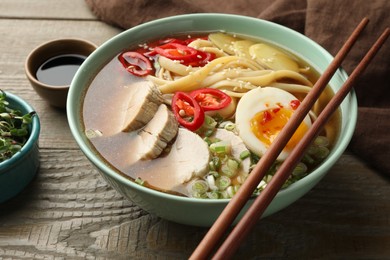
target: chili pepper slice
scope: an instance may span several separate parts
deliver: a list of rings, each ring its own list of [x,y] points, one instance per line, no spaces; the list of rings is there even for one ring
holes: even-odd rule
[[[192,66],[196,67],[205,65],[216,57],[214,53],[210,53],[201,51],[185,45],[173,42],[169,43],[153,48],[155,49],[147,54],[149,56],[154,54],[159,54],[163,56],[172,60],[178,60],[182,64],[188,66]]]
[[[118,56],[118,58],[121,63],[126,70],[136,76],[145,76],[153,73],[153,68],[151,63],[149,59],[143,55],[137,52],[131,51],[127,51],[129,52],[124,52]]]
[[[163,56],[170,59],[175,60],[179,60],[183,62],[181,63],[185,63],[193,61],[196,57],[198,53],[199,52],[195,49],[181,44],[175,43],[168,43],[154,48],[154,51]]]
[[[230,96],[220,90],[211,88],[203,88],[205,89],[200,89],[192,91],[190,94],[200,106],[203,110],[204,111],[211,111],[218,110],[222,109],[226,107],[230,104],[232,100]]]
[[[205,65],[210,61],[214,59],[215,59],[216,55],[214,53],[210,53],[201,51],[198,51],[198,53],[195,59],[192,62],[188,62],[187,64],[184,65],[195,67],[201,67]]]
[[[172,103],[171,104],[173,112],[179,124],[191,131],[195,131],[202,126],[205,117],[204,112],[200,106],[195,100],[195,99],[188,94],[180,91],[175,93],[172,99]],[[182,109],[183,103],[187,106],[193,107],[193,115],[189,114],[185,111],[190,109]]]

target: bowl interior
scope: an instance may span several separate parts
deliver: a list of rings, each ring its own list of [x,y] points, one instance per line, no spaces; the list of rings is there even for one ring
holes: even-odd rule
[[[130,29],[114,37],[102,45],[91,55],[87,59],[76,74],[70,88],[67,104],[68,119],[72,133],[78,144],[89,160],[102,172],[120,184],[141,192],[167,199],[188,203],[200,203],[205,205],[227,203],[227,200],[201,200],[176,196],[152,190],[136,184],[118,174],[106,165],[96,154],[84,135],[81,114],[83,96],[89,84],[100,69],[117,54],[128,47],[154,39],[180,33],[189,33],[219,31],[223,30],[230,33],[236,33],[242,35],[246,35],[264,40],[288,50],[309,63],[320,73],[324,71],[332,59],[331,55],[316,43],[304,36],[290,29],[264,20],[236,15],[216,14],[192,14],[170,17],[150,22]],[[352,92],[341,105],[342,121],[341,132],[334,149],[324,163],[309,175],[279,193],[275,199],[282,203],[267,210],[266,214],[270,214],[287,205],[302,195],[315,185],[325,174],[328,169],[335,163],[347,146],[353,133],[357,116],[356,96]],[[336,75],[331,79],[330,86],[336,92],[348,76],[344,71],[338,70]]]

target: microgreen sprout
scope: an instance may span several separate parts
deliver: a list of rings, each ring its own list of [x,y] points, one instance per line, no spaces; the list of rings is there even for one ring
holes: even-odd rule
[[[32,118],[35,114],[35,111],[23,115],[21,111],[9,107],[9,103],[6,99],[6,93],[0,89],[0,162],[1,162],[10,158],[17,152],[21,149],[28,139],[29,135],[28,125],[32,122]]]

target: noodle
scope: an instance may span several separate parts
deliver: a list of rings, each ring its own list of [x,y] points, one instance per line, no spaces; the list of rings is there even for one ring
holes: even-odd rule
[[[212,71],[219,66],[223,66],[224,64],[229,62],[238,58],[234,56],[227,56],[216,59],[212,61],[202,68],[194,72],[193,72],[186,76],[176,80],[159,86],[160,91],[164,94],[169,93],[173,93],[177,91],[191,91],[199,88],[201,83],[208,75]],[[154,76],[149,76],[152,77]]]
[[[162,93],[166,94],[178,91],[191,91],[200,88],[208,87],[221,89],[230,95],[236,97],[240,97],[246,92],[256,87],[273,86],[290,92],[305,93],[309,91],[312,84],[306,77],[297,72],[289,70],[273,70],[267,69],[254,60],[243,56],[230,56],[221,49],[216,46],[210,41],[201,39],[196,39],[187,46],[200,50],[216,54],[216,58],[203,67],[197,68],[186,66],[177,61],[172,60],[162,56],[158,59],[161,69],[156,76],[148,76],[147,78],[157,85]],[[299,70],[303,73],[307,72],[307,68]]]
[[[312,86],[312,83],[306,78],[300,74],[292,71],[286,70],[279,70],[277,71],[272,71],[269,73],[265,75],[258,76],[252,77],[239,77],[238,79],[240,80],[247,81],[253,84],[260,86],[266,86],[281,79],[290,79],[295,80],[308,86]]]
[[[312,89],[309,87],[304,85],[296,84],[282,83],[276,82],[271,84],[270,85],[270,86],[284,90],[288,92],[305,93],[305,94],[307,93]]]
[[[181,76],[185,76],[189,74],[191,72],[195,71],[192,67],[183,65],[179,63],[167,58],[163,56],[160,56],[158,60],[159,64],[160,64],[161,68],[163,68]]]

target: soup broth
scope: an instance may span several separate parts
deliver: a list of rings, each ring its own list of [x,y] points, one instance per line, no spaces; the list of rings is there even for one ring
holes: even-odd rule
[[[260,142],[245,135],[246,130],[250,136],[253,132],[253,126],[246,129],[245,122],[252,118],[262,116],[261,125],[268,125],[266,118],[271,113],[258,110],[246,121],[247,113],[241,111],[245,106],[244,102],[251,102],[248,94],[261,89],[261,94],[267,90],[272,95],[292,95],[297,102],[288,102],[297,106],[320,75],[308,63],[283,49],[258,39],[217,33],[204,35],[178,36],[130,47],[126,51],[119,53],[100,70],[91,83],[85,95],[82,114],[86,134],[98,154],[117,172],[141,184],[157,190],[185,196],[205,198],[228,198],[233,196],[261,155],[260,144],[267,148],[266,142]],[[320,137],[286,184],[286,186],[305,176],[315,169],[327,155],[338,135],[340,120],[340,113],[336,113],[325,127]],[[219,89],[230,97],[229,107],[233,107],[232,111],[223,110],[207,111],[204,100],[200,101],[202,112],[205,116],[202,125],[195,130],[189,130],[196,119],[196,105],[185,99],[199,89],[203,90],[208,88]],[[141,115],[133,122],[146,121],[134,129],[126,120],[134,115],[129,113],[138,103],[136,96],[142,89],[151,87],[157,88],[162,98],[151,119],[145,119],[149,114]],[[171,140],[164,140],[165,144],[161,147],[153,147],[145,153],[145,147],[150,145],[150,137],[154,143],[160,144],[159,136],[152,135],[148,129],[154,129],[155,117],[160,113],[164,115],[174,115],[176,121],[162,131],[170,131],[177,128]],[[334,93],[327,87],[307,119],[309,126]],[[216,63],[219,58],[226,59],[225,63],[218,64],[209,70],[205,78],[198,72]],[[276,115],[287,108],[278,100],[272,112]],[[198,147],[193,136],[186,132],[196,133],[204,144]],[[179,107],[177,113],[171,108],[179,104],[172,102],[178,97],[184,107]],[[259,192],[272,177],[273,171],[259,185]],[[258,100],[246,105],[252,110],[260,104]],[[287,152],[275,162],[274,168],[278,167],[284,156],[289,156]],[[220,105],[222,97],[214,98],[212,105]],[[240,70],[241,76],[233,79],[235,67]],[[185,82],[191,75],[196,75],[196,80]],[[217,68],[234,63],[233,68]],[[174,82],[184,81],[184,89]],[[281,64],[275,65],[274,58],[282,60]],[[322,154],[315,151],[319,146],[322,150]],[[177,92],[185,92],[181,99]],[[269,106],[274,101],[268,101],[264,106]],[[208,155],[201,157],[206,148]],[[226,149],[220,154],[216,149]],[[147,58],[150,62],[145,61],[140,55]],[[238,57],[229,61],[227,57]],[[229,136],[227,141],[223,143],[225,136]],[[208,165],[201,166],[206,159]],[[275,127],[280,129],[279,120]],[[203,97],[212,95],[201,93]],[[153,92],[147,98],[154,97]],[[246,63],[240,63],[244,58]]]

